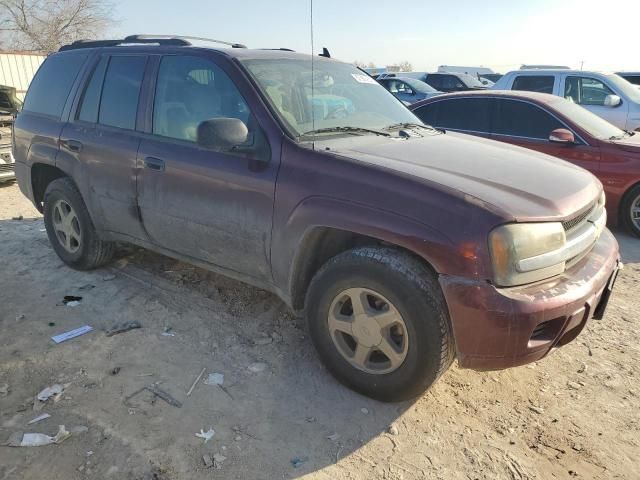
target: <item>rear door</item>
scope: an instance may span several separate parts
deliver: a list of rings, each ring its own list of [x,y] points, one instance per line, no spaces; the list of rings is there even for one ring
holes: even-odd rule
[[[436,101],[423,106],[413,111],[424,123],[447,130],[451,130],[483,137],[488,137],[490,134],[490,108],[492,99],[486,98],[452,98]]]
[[[97,57],[94,67],[77,102],[77,106],[61,135],[60,144],[67,157],[77,158],[77,181],[89,185],[89,200],[96,228],[140,239],[146,239],[138,214],[136,198],[137,153],[140,142],[140,134],[137,130],[137,115],[142,83],[148,58],[142,54],[104,54]]]
[[[148,119],[148,133],[140,144],[139,161],[143,168],[138,178],[139,204],[144,225],[153,243],[165,249],[236,272],[263,280],[270,278],[269,257],[275,183],[280,158],[272,154],[265,134],[245,98],[227,72],[209,57],[190,55],[167,55],[158,59],[155,92]],[[248,153],[220,148],[204,148],[196,143],[198,125],[205,120],[222,117],[240,119],[248,126],[250,144],[263,147],[264,156],[258,160]]]
[[[536,105],[525,101],[510,99],[496,99],[493,111],[491,138],[500,141],[520,146],[558,157],[571,162],[595,173],[599,168],[600,151],[598,147],[589,145],[574,132],[578,145],[566,145],[549,142],[549,136],[553,130],[561,128],[571,130],[567,125],[549,112]]]

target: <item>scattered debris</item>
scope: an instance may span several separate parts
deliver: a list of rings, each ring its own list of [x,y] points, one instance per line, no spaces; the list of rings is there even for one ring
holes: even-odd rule
[[[54,384],[53,386],[47,387],[40,392],[37,396],[36,399],[42,402],[46,402],[48,399],[53,397],[54,401],[61,395],[64,389],[63,385],[58,384]]]
[[[93,289],[96,288],[95,285],[89,284],[87,284],[80,287],[79,288],[80,291],[88,291]]]
[[[360,409],[361,413],[365,415],[368,415],[369,414],[369,410],[366,408],[364,407]]]
[[[106,336],[109,337],[113,336],[117,334],[124,333],[134,329],[139,329],[143,326],[137,321],[129,321],[118,324],[114,325],[111,329],[106,332]]]
[[[209,454],[206,454],[202,456],[203,462],[206,468],[210,468],[213,467],[214,464]]]
[[[227,457],[221,454],[214,454],[213,458],[215,467],[218,469],[219,469],[222,467],[222,463],[227,459]]]
[[[70,307],[74,307],[79,305],[83,298],[79,296],[75,296],[69,295],[68,296],[64,296],[63,300],[60,305],[65,305]]]
[[[195,436],[204,440],[204,443],[206,443],[214,437],[215,433],[215,432],[211,426],[207,432],[204,432],[203,428],[199,433],[195,433]]]
[[[304,463],[308,461],[308,457],[304,457],[300,458],[295,458],[290,461],[292,465],[294,468],[298,468],[302,466]]]
[[[325,438],[334,442],[340,439],[341,435],[337,433],[333,433],[335,434],[329,435]]]
[[[170,405],[178,408],[182,408],[182,403],[175,399],[168,393],[155,385],[149,385],[143,387],[126,397],[123,401],[124,404],[131,409],[134,407],[128,402],[133,398],[142,392],[146,390],[150,392],[164,401]]]
[[[116,375],[120,372],[121,368],[121,367],[118,366],[111,369],[110,374],[114,376]]]
[[[258,373],[262,372],[267,368],[267,364],[262,362],[255,362],[247,367],[249,371],[253,372],[254,373]]]
[[[36,417],[27,423],[27,425],[30,425],[41,421],[51,417],[51,415],[47,413],[45,413]]]
[[[203,368],[199,375],[196,378],[192,385],[188,391],[186,395],[189,396],[190,396],[194,389],[197,384],[204,374],[206,370],[206,368]]]
[[[215,386],[216,385],[220,386],[223,385],[224,379],[224,374],[220,373],[210,373],[204,382],[207,385]]]
[[[161,334],[162,336],[169,337],[174,337],[175,335],[176,334],[172,331],[172,327],[165,327],[165,328]]]
[[[25,319],[25,315],[24,314],[20,314],[16,316],[16,321],[19,321]]]
[[[261,346],[267,345],[272,343],[274,339],[270,337],[265,335],[254,339],[253,341],[254,345]]]
[[[104,275],[101,280],[105,282],[114,280],[116,277],[116,275],[112,274],[107,274],[109,275]]]
[[[397,426],[394,424],[392,424],[388,427],[387,432],[388,433],[395,436],[399,435],[399,431]]]
[[[90,332],[94,329],[90,326],[85,324],[85,326],[60,334],[51,337],[53,341],[57,344],[61,343],[68,340],[72,339]]]
[[[540,414],[544,413],[544,409],[542,407],[530,405],[529,408],[532,411],[538,414]]]
[[[583,449],[583,448],[580,444],[576,444],[571,448],[574,450],[578,452],[582,451]]]
[[[50,327],[54,327],[56,325],[55,322],[49,322],[48,325]]]
[[[314,417],[306,417],[306,421],[309,423],[314,423],[318,420]]]
[[[71,433],[66,430],[64,425],[60,425],[57,434],[54,436],[50,436],[40,433],[24,433],[26,434],[19,433],[12,435],[9,440],[8,445],[14,447],[32,447],[43,446],[53,444],[59,444],[71,436]]]
[[[587,369],[587,365],[584,363],[582,363],[580,367],[577,371],[577,373],[584,373]]]
[[[567,385],[570,389],[576,390],[578,390],[582,387],[581,386],[579,383],[571,381],[569,381],[568,380]]]
[[[8,395],[10,391],[9,385],[7,383],[3,383],[5,384],[0,385],[0,396],[2,396],[4,397]]]
[[[23,216],[22,215],[18,215],[20,216],[12,217],[12,220],[17,221],[21,221],[23,220]]]

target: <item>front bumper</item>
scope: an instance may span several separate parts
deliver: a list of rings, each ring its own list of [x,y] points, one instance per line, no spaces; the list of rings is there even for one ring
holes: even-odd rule
[[[551,280],[521,287],[497,288],[486,282],[441,275],[440,282],[448,305],[456,343],[458,362],[461,367],[482,370],[501,369],[525,364],[541,359],[553,348],[570,342],[581,332],[588,320],[596,315],[601,317],[610,295],[605,290],[613,285],[620,263],[619,248],[616,240],[606,227],[588,255],[562,275]]]

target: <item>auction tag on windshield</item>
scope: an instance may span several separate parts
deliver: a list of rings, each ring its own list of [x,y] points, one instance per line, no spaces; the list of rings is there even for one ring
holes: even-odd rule
[[[374,79],[369,76],[365,74],[356,74],[352,73],[351,75],[357,82],[367,84],[377,84],[377,83]]]

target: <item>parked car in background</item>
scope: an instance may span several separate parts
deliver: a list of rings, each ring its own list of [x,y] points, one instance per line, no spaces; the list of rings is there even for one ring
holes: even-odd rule
[[[617,74],[629,82],[635,85],[640,86],[640,72],[617,72]]]
[[[495,83],[496,79],[501,77],[501,75],[494,72],[491,68],[470,66],[462,66],[442,65],[438,67],[437,73],[460,73],[472,76],[479,80],[483,85],[489,88]]]
[[[2,120],[0,115],[0,143],[0,183],[3,183],[15,180],[15,164],[12,152],[11,129],[13,118]]]
[[[400,100],[409,104],[435,96],[443,94],[424,82],[413,78],[399,76],[380,79],[377,81]]]
[[[478,78],[464,73],[429,73],[424,77],[423,81],[427,83],[437,90],[443,92],[451,92],[488,89]]]
[[[497,82],[492,88],[496,90],[520,90],[551,94],[562,97],[582,106],[588,110],[601,117],[623,130],[635,131],[640,129],[640,90],[621,77],[615,74],[561,69],[552,70],[520,70],[509,72]]]
[[[493,74],[484,74],[480,75],[481,80],[483,78],[488,80],[494,83],[498,81],[501,77],[502,79],[503,74],[495,73],[491,73]]]
[[[42,213],[51,247],[66,265],[82,271],[98,267],[112,259],[115,242],[133,243],[267,289],[307,317],[311,339],[330,373],[357,391],[385,401],[413,398],[441,377],[457,354],[459,366],[484,370],[503,368],[535,361],[576,338],[591,317],[602,318],[619,268],[619,246],[606,226],[603,185],[591,173],[532,151],[429,128],[373,79],[353,66],[327,58],[280,50],[248,49],[236,43],[233,48],[193,48],[188,38],[135,36],[119,40],[77,42],[48,57],[32,82],[15,124],[14,154],[19,188]]]
[[[622,222],[632,233],[640,236],[640,133],[624,131],[574,103],[556,96],[530,92],[488,91],[444,95],[437,98],[412,105],[410,109],[425,123],[436,127],[479,136],[528,148],[569,161],[590,171],[600,179],[607,195],[607,207],[611,226]]]

